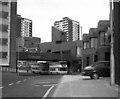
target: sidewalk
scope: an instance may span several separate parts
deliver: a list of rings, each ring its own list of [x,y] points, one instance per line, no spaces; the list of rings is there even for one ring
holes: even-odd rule
[[[118,97],[118,87],[116,86],[110,86],[110,78],[101,78],[97,80],[91,80],[90,77],[87,77],[79,75],[65,75],[61,80],[61,81],[57,87],[55,92],[54,93],[53,97]]]

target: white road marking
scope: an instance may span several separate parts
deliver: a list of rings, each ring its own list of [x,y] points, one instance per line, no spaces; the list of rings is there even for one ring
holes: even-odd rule
[[[46,98],[52,89],[53,89],[54,85],[50,87],[44,95],[42,99]]]
[[[49,82],[37,82],[40,83],[51,83]]]
[[[1,86],[0,89],[5,88]]]
[[[9,86],[11,86],[15,83],[10,83]]]
[[[58,84],[48,84],[50,85],[41,85],[44,86],[53,86],[54,85],[54,86]]]
[[[20,81],[15,82],[18,84],[22,82]]]

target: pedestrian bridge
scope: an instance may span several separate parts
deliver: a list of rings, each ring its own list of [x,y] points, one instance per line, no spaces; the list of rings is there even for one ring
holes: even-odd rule
[[[65,61],[76,60],[77,58],[72,56],[70,53],[61,54],[59,53],[36,53],[24,52],[20,52],[18,53],[17,54],[17,59],[20,60],[27,60],[40,61],[60,61],[61,60]]]

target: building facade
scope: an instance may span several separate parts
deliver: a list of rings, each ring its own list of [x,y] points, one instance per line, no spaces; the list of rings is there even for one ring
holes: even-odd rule
[[[90,28],[89,33],[90,34],[83,34],[83,47],[82,54],[83,58],[82,56],[83,67],[85,67],[97,61],[104,61],[102,60],[110,61],[110,42],[108,40],[108,35],[107,30],[108,32],[108,27],[110,26],[110,22],[106,20],[102,20],[98,22],[98,28]]]
[[[67,61],[69,64],[69,71],[73,71],[76,72],[81,71],[81,56],[82,44],[81,46],[82,42],[83,41],[78,40],[76,41],[68,42],[56,43],[54,42],[42,43],[39,45],[40,49],[40,53],[46,53],[46,55],[48,54],[50,55],[46,58],[50,58],[48,60],[54,59],[54,61],[59,61],[57,60],[62,61]],[[55,54],[55,57],[52,57],[52,55],[54,56]]]
[[[113,49],[114,52],[115,64],[114,63],[115,67],[115,83],[119,85],[120,85],[120,74],[119,76],[120,64],[119,66],[120,62],[120,55],[119,57],[120,53],[120,48],[119,44],[120,40],[120,1],[118,2],[114,2],[114,14],[113,12],[114,19],[113,23],[114,21],[114,27],[113,25],[114,31],[113,29],[114,35],[114,51]]]
[[[17,38],[16,49],[16,53],[17,51],[19,55],[19,52],[38,52],[39,49],[39,45],[41,41],[41,39],[36,37],[21,37]]]
[[[21,17],[21,15],[18,15],[17,18],[17,23],[18,35],[17,33],[18,37],[22,36],[20,37],[32,37],[32,20],[25,18]]]
[[[17,19],[17,1],[15,0],[9,0],[9,3],[8,0],[0,0],[0,21],[1,19],[0,24],[0,66],[4,66],[11,67],[15,68],[16,66],[16,46],[15,48],[16,44],[16,35],[17,31],[16,33]]]
[[[62,42],[66,42],[66,32],[65,32],[62,30],[56,27],[52,27],[52,42],[61,43]]]
[[[79,30],[79,26],[80,28],[79,23],[79,22],[73,20],[67,17],[64,17],[63,20],[57,21],[55,21],[54,26],[58,28],[59,28],[65,32],[66,32],[66,41],[75,41],[80,39]]]

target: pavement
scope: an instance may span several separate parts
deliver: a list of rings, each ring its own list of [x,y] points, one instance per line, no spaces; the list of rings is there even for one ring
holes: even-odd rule
[[[120,90],[117,85],[110,85],[110,78],[108,77],[102,78],[95,80],[90,79],[90,77],[78,75],[65,75],[61,80],[61,81],[57,87],[52,97],[112,97],[109,99],[114,99],[115,96],[115,99],[120,99]]]

